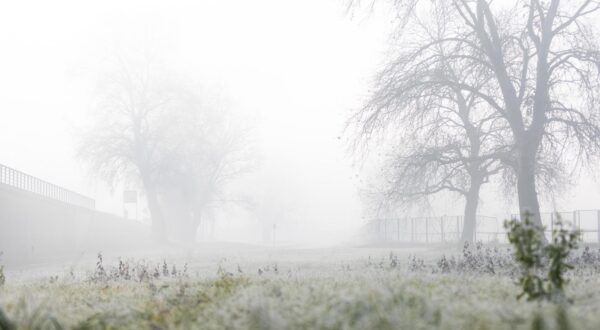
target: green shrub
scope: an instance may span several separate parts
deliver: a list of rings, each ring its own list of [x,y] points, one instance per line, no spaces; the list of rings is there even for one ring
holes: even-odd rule
[[[553,293],[561,295],[556,298],[562,298],[563,288],[567,281],[564,277],[566,271],[573,268],[572,264],[567,263],[567,259],[571,251],[577,248],[580,237],[580,233],[576,230],[569,230],[565,229],[559,216],[559,220],[554,225],[552,235],[552,243],[545,246],[545,252],[550,262],[547,277]]]
[[[540,301],[545,300],[557,302],[564,301],[564,286],[566,282],[564,276],[567,270],[574,268],[566,262],[571,251],[576,249],[580,236],[579,231],[566,229],[558,213],[557,220],[554,224],[551,243],[545,244],[543,239],[544,228],[531,223],[529,214],[525,214],[523,221],[519,221],[515,219],[505,222],[508,239],[514,249],[514,256],[522,271],[519,280],[519,284],[524,291],[517,298],[526,296],[529,301],[535,300]]]

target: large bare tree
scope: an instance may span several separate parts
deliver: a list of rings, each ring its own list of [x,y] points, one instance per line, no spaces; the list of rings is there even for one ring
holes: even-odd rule
[[[600,54],[593,22],[600,7],[600,2],[592,0],[562,1],[518,0],[500,3],[487,0],[440,0],[428,1],[393,1],[402,19],[400,32],[394,35],[418,46],[413,58],[418,62],[424,57],[430,58],[428,65],[453,62],[468,63],[479,68],[483,75],[491,77],[483,86],[466,82],[458,84],[454,81],[443,78],[429,83],[460,89],[474,94],[502,117],[506,122],[512,143],[512,153],[502,160],[512,169],[516,184],[520,213],[530,212],[534,222],[541,224],[537,181],[541,175],[560,172],[561,168],[579,165],[596,154],[600,148],[600,114],[598,110]],[[446,14],[443,18],[448,29],[442,37],[424,40],[417,31],[422,22],[431,19],[430,12],[443,7]],[[433,57],[440,47],[458,51],[447,57]]]
[[[145,194],[152,221],[152,230],[155,240],[163,242],[166,238],[166,229],[164,215],[159,202],[159,184],[165,155],[163,151],[167,128],[163,120],[180,97],[181,91],[171,83],[171,77],[167,76],[157,58],[144,52],[144,56],[118,51],[107,60],[106,66],[101,74],[97,88],[98,98],[91,113],[91,126],[86,133],[79,152],[81,157],[89,161],[94,172],[112,184],[126,180],[139,181]]]
[[[171,235],[178,240],[190,242],[196,238],[196,232],[203,218],[208,221],[212,220],[210,216],[216,209],[232,205],[246,207],[249,201],[233,196],[228,189],[232,181],[255,167],[255,159],[250,141],[252,131],[251,126],[239,123],[228,109],[218,104],[207,104],[194,100],[182,113],[171,115],[169,125],[175,129],[169,131],[167,139],[172,146],[168,160],[164,161],[165,165],[161,182],[162,195],[166,201],[165,206],[169,208],[168,214],[177,214],[171,224]]]
[[[480,191],[483,184],[504,168],[502,160],[511,150],[504,138],[507,128],[499,114],[488,106],[475,92],[462,90],[461,85],[484,86],[490,78],[477,66],[473,66],[467,61],[442,61],[458,56],[460,49],[445,49],[438,46],[434,52],[420,54],[420,46],[410,47],[403,45],[402,50],[377,74],[375,88],[365,106],[356,113],[353,124],[358,126],[358,142],[366,142],[378,132],[393,131],[401,133],[391,134],[397,146],[384,166],[385,185],[379,195],[385,203],[413,203],[417,200],[430,197],[444,191],[460,194],[465,200],[462,240],[473,241]],[[429,23],[422,23],[422,37],[432,41],[442,37],[448,28],[444,19],[447,8],[436,8],[435,14],[438,18]],[[446,81],[446,84],[438,84],[440,80]]]
[[[153,236],[160,242],[170,238],[189,241],[195,239],[202,214],[212,205],[223,199],[226,183],[248,168],[247,155],[247,130],[235,125],[233,118],[222,104],[206,101],[215,99],[198,94],[197,87],[192,87],[171,71],[153,54],[135,50],[131,53],[116,53],[108,64],[98,88],[98,106],[93,110],[92,126],[87,133],[81,146],[80,155],[91,163],[94,171],[112,183],[127,180],[139,182],[145,194],[152,221]]]

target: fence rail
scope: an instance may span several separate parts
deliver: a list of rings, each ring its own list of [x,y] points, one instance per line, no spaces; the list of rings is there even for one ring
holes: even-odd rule
[[[0,164],[0,183],[9,186],[32,193],[69,204],[91,209],[95,209],[95,200],[64,188],[58,186],[22,172]]]
[[[459,240],[461,235],[464,221],[463,216],[443,216],[439,217],[411,217],[375,219],[366,224],[365,230],[371,239],[382,241],[433,243],[432,242],[454,242]],[[541,214],[541,219],[545,229],[545,234],[550,240],[553,228],[558,219],[557,214],[565,222],[571,223],[574,228],[578,229],[584,242],[600,242],[600,210],[576,210],[569,212],[549,212]],[[506,234],[503,225],[504,218],[500,219],[493,217],[478,215],[476,223],[474,240],[485,242],[506,242]]]

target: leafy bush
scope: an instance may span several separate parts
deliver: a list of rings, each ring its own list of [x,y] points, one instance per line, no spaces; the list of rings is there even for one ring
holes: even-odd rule
[[[558,221],[554,224],[551,243],[545,244],[543,239],[544,228],[534,224],[529,220],[529,214],[525,214],[522,222],[515,219],[505,222],[508,239],[514,248],[514,257],[521,267],[521,275],[518,282],[524,291],[517,298],[527,296],[527,299],[540,301],[545,300],[559,302],[564,300],[564,286],[566,282],[564,276],[566,271],[574,267],[566,261],[572,250],[576,249],[580,235],[578,231],[566,229],[559,215],[557,215]]]

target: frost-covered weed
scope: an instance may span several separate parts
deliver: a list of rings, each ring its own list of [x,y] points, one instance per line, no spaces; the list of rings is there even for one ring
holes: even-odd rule
[[[473,244],[465,243],[459,253],[454,253],[443,254],[430,262],[415,254],[409,255],[406,269],[412,272],[426,272],[446,274],[458,273],[463,274],[484,274],[516,277],[520,271],[520,267],[514,257],[514,251],[510,246],[486,245],[479,243]],[[586,246],[581,249],[570,251],[564,262],[573,266],[569,273],[563,273],[567,277],[596,275],[600,275],[600,248],[594,248]],[[382,258],[377,261],[370,255],[367,260],[366,267],[372,269],[401,269],[402,265],[397,255],[390,251],[387,262]],[[343,270],[350,270],[350,266],[342,266]]]
[[[106,279],[107,275],[103,265],[103,256],[101,252],[100,251],[97,255],[96,268],[93,278],[95,280],[99,280]]]
[[[446,254],[441,255],[434,263],[428,264],[421,258],[415,256],[409,257],[408,270],[415,272],[430,271],[433,273],[447,274],[452,273],[467,274],[512,275],[517,271],[517,266],[512,257],[509,249],[502,249],[496,246],[485,246],[480,243],[473,245],[465,242],[460,254],[447,256]]]
[[[573,270],[571,273],[578,275],[585,275],[600,274],[600,248],[596,248],[592,249],[589,245],[582,249],[574,251],[569,255],[568,262],[573,266]]]
[[[449,273],[451,269],[450,262],[447,260],[445,255],[444,254],[440,260],[438,260],[437,265],[438,269],[444,274]]]
[[[396,255],[392,252],[390,252],[389,257],[389,264],[390,268],[395,268],[399,267],[399,260],[397,255]]]
[[[260,275],[271,273],[272,274],[279,274],[279,268],[277,263],[273,263],[275,264],[268,264],[257,269],[257,274]],[[238,264],[238,272],[243,272],[239,266]]]
[[[422,271],[426,268],[424,260],[413,255],[411,258],[409,255],[409,270],[415,272]]]
[[[569,287],[569,295],[574,297],[574,304],[561,312],[547,305],[540,306],[513,299],[518,292],[511,274],[500,268],[496,253],[510,258],[509,250],[472,245],[468,251],[456,250],[456,255],[448,254],[411,254],[407,265],[407,254],[400,250],[384,251],[370,250],[361,255],[343,260],[323,261],[323,254],[311,260],[270,257],[266,260],[221,260],[203,268],[192,262],[192,276],[173,276],[173,263],[165,259],[155,262],[120,259],[112,265],[104,259],[102,264],[108,279],[91,282],[90,277],[76,278],[61,275],[59,281],[52,283],[45,280],[22,286],[11,283],[0,290],[0,305],[8,319],[20,328],[24,325],[44,323],[45,328],[53,329],[52,321],[66,329],[414,329],[531,329],[536,311],[548,329],[581,329],[600,329],[600,321],[589,312],[600,307],[593,293],[600,281],[596,276],[583,277]],[[494,273],[486,270],[486,258],[494,258]],[[25,300],[27,309],[20,312],[19,299]],[[139,271],[147,273],[144,281],[137,280]],[[157,279],[152,274],[157,267],[160,275]],[[587,254],[596,254],[592,248]],[[165,267],[170,276],[164,276]]]
[[[462,255],[454,262],[457,271],[462,272],[470,272],[482,274],[494,274],[498,273],[511,274],[516,266],[510,254],[509,250],[502,250],[495,246],[484,246],[480,241],[473,246],[466,242],[465,243],[462,250]]]
[[[125,281],[134,280],[139,282],[143,282],[163,278],[179,278],[188,276],[188,267],[185,263],[182,271],[179,271],[175,264],[172,264],[170,270],[167,262],[164,258],[161,265],[157,264],[153,265],[144,260],[124,260],[119,258],[117,266],[111,266],[105,267],[102,254],[98,252],[95,272],[89,278],[90,281],[95,282],[124,280]]]

